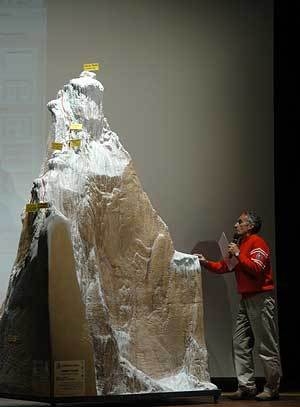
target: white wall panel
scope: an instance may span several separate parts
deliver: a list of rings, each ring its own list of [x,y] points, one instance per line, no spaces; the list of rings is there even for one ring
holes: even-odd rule
[[[43,152],[45,136],[45,93],[46,21],[46,9],[44,0],[1,0],[0,5],[0,301],[3,302],[9,277],[16,254],[21,227],[21,213],[28,199],[33,179],[38,176]]]

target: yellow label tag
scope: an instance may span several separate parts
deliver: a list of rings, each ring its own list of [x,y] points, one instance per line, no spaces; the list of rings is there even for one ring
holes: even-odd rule
[[[71,129],[69,130],[82,130],[83,125],[80,123],[71,123],[69,128]]]
[[[37,208],[40,209],[47,208],[49,207],[49,203],[47,202],[41,202],[37,203]]]
[[[63,146],[63,143],[53,142],[52,145],[52,149],[55,150],[62,150]]]
[[[77,148],[81,146],[81,139],[74,139],[70,140],[70,147]]]
[[[8,339],[7,337],[9,343],[14,343],[18,342],[19,339],[17,335],[8,335]]]
[[[36,212],[38,209],[38,205],[35,203],[29,203],[31,204],[26,204],[26,212]]]
[[[88,71],[98,71],[99,69],[99,63],[92,63],[88,64],[84,64],[83,66],[83,70]]]

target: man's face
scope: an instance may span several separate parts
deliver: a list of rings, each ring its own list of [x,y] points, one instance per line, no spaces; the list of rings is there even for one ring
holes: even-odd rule
[[[237,220],[237,221],[234,226],[235,230],[238,234],[238,235],[243,236],[251,234],[251,231],[253,227],[254,226],[250,223],[249,222],[247,214],[242,213]]]

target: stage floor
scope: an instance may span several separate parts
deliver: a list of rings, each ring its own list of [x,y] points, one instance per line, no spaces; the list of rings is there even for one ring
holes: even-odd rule
[[[212,401],[206,402],[191,400],[191,404],[188,400],[185,405],[182,402],[177,404],[168,404],[165,400],[161,405],[157,400],[154,404],[146,403],[147,406],[153,406],[157,407],[164,406],[175,407],[173,406],[190,407],[201,407],[217,405],[221,407],[227,407],[231,406],[240,407],[252,407],[256,405],[262,407],[300,407],[300,393],[280,393],[280,400],[276,401],[259,403],[255,400],[247,401],[246,400],[240,401],[234,401],[234,402],[226,397],[231,393],[222,393],[218,400],[216,404]],[[16,400],[10,399],[0,398],[0,407],[48,407],[51,405],[47,403],[40,403],[29,401]],[[69,404],[58,404],[58,407],[64,406],[73,407],[85,407],[90,404],[84,403],[76,403],[72,404],[68,403]],[[97,403],[92,405],[96,407]]]

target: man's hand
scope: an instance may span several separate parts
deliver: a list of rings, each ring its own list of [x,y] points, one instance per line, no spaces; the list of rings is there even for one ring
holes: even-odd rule
[[[195,253],[193,254],[196,255],[198,258],[201,265],[205,266],[205,265],[207,262],[206,258],[201,254]]]
[[[228,247],[228,251],[229,255],[234,256],[238,256],[240,252],[239,247],[238,245],[232,242],[230,243],[229,243]]]

